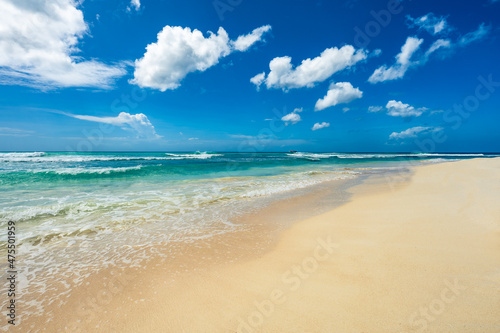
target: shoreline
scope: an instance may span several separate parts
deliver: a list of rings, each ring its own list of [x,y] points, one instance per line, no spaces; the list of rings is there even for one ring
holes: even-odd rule
[[[275,234],[265,225],[257,223],[243,238],[241,234],[215,236],[208,247],[195,246],[174,264],[179,268],[178,279],[169,282],[165,276],[172,273],[162,260],[151,260],[147,266],[136,270],[108,272],[108,276],[93,277],[109,283],[103,288],[90,287],[79,291],[82,299],[71,306],[79,308],[62,320],[58,319],[47,327],[50,331],[84,331],[88,324],[93,331],[158,332],[290,332],[363,331],[418,331],[418,327],[409,322],[408,316],[400,316],[394,321],[386,313],[401,314],[401,308],[418,310],[420,305],[426,305],[424,295],[434,295],[426,303],[432,302],[449,285],[461,292],[462,276],[458,283],[448,270],[443,269],[439,277],[416,273],[413,277],[406,274],[408,269],[419,267],[439,269],[446,260],[433,258],[431,250],[424,247],[426,236],[435,247],[433,232],[447,230],[451,226],[412,223],[404,226],[411,228],[405,231],[400,223],[390,220],[395,212],[404,212],[404,204],[384,210],[384,198],[403,201],[409,196],[415,197],[414,189],[447,169],[460,173],[467,169],[466,164],[500,164],[500,159],[477,159],[466,161],[425,165],[413,168],[410,181],[396,181],[395,186],[387,187],[386,180],[375,175],[367,176],[362,183],[348,190],[353,195],[352,199],[325,213],[292,223]],[[452,274],[463,265],[455,256],[460,249],[453,238],[448,234],[448,255],[454,260]],[[499,328],[491,318],[500,318],[500,311],[492,307],[487,318],[478,318],[477,325],[482,320],[492,328],[482,326],[481,331],[489,332]],[[498,231],[487,233],[481,228],[481,234],[464,235],[453,229],[464,241],[487,234],[488,246],[498,240]],[[405,236],[423,257],[404,261],[411,245],[403,242]],[[417,313],[416,322],[421,325],[434,325],[439,332],[438,319],[429,320]],[[443,188],[426,189],[419,196],[430,190],[430,195],[451,196]],[[386,214],[386,220],[381,224],[380,217],[359,208],[369,206],[373,213]],[[263,235],[269,239],[261,244],[261,251],[255,251]],[[446,217],[448,212],[441,212],[435,206],[433,213]],[[458,305],[445,303],[447,308],[465,306],[458,301]],[[419,237],[407,235],[413,229],[419,231]],[[489,262],[494,263],[496,253],[489,253]],[[475,210],[474,202],[467,202],[469,209]],[[466,290],[477,288],[476,284],[470,283]],[[375,219],[379,224],[373,225],[366,222]],[[470,220],[461,223],[470,229]],[[440,318],[446,323],[446,310]],[[294,202],[279,202],[284,207]],[[498,298],[496,303],[491,304],[500,310]],[[475,195],[483,189],[476,186]],[[236,250],[230,245],[241,244]],[[477,263],[475,256],[469,264]],[[357,305],[350,303],[354,299],[358,300]],[[394,293],[399,297],[399,301],[394,300]],[[425,213],[416,209],[416,215]],[[486,307],[478,303],[477,309]],[[414,201],[417,207],[423,202]],[[408,304],[402,301],[409,296]],[[214,255],[211,259],[206,249]],[[451,331],[461,331],[458,326]],[[403,252],[392,253],[396,249]]]
[[[96,327],[85,323],[93,323],[97,313],[103,313],[112,299],[117,298],[124,288],[129,288],[134,284],[130,281],[142,280],[143,271],[166,275],[163,283],[171,283],[181,276],[191,274],[199,269],[252,259],[256,256],[270,251],[277,242],[281,233],[293,224],[318,213],[328,211],[348,201],[347,189],[360,184],[367,175],[349,178],[341,178],[282,193],[274,194],[270,197],[253,198],[251,202],[254,209],[231,218],[232,230],[191,241],[182,240],[148,244],[148,247],[131,246],[133,255],[127,254],[127,260],[120,260],[109,267],[102,267],[79,284],[68,289],[59,283],[53,284],[50,291],[45,291],[45,300],[50,293],[50,303],[43,302],[46,311],[37,316],[24,316],[20,322],[22,327],[44,327],[49,331],[87,331]],[[62,317],[66,318],[68,312],[77,314],[72,322],[58,319]],[[269,201],[263,205],[262,200]]]

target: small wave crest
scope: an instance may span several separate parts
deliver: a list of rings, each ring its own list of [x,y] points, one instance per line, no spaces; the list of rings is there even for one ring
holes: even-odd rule
[[[102,155],[83,155],[78,154],[58,155],[48,155],[42,152],[34,152],[32,153],[0,153],[0,162],[22,162],[41,163],[45,162],[50,163],[56,163],[60,162],[65,163],[98,162],[128,161],[153,160],[168,160],[191,159],[209,159],[218,156],[223,156],[221,154],[202,152],[179,154],[169,153],[165,153],[166,156],[124,156]]]
[[[0,159],[19,158],[39,157],[43,156],[47,153],[43,152],[11,152],[7,153],[0,153]]]
[[[167,156],[172,159],[209,159],[213,157],[222,156],[224,155],[220,154],[204,152],[195,152],[197,153],[187,154],[189,153],[183,154],[166,153]]]
[[[407,153],[399,154],[395,153],[379,154],[374,153],[372,154],[363,154],[359,153],[355,154],[341,153],[316,153],[299,152],[287,154],[287,156],[305,159],[313,161],[318,161],[322,159],[336,158],[343,159],[381,159],[400,158],[404,157],[417,158],[449,157],[460,157],[464,158],[471,157],[482,157],[486,155],[482,154],[470,154],[448,153]]]
[[[69,175],[92,174],[106,174],[126,172],[132,170],[139,170],[143,167],[141,164],[137,166],[129,167],[118,167],[114,168],[110,167],[92,168],[67,168],[44,170],[33,170],[30,172],[37,173],[55,174],[62,175]]]

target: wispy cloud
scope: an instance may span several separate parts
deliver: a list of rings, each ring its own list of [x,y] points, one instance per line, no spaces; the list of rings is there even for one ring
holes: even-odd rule
[[[239,36],[235,41],[231,41],[232,47],[237,51],[243,52],[249,49],[253,45],[257,42],[262,40],[263,35],[271,30],[271,25],[266,25],[255,29],[250,33],[246,35]]]
[[[416,27],[420,30],[425,30],[432,35],[445,34],[452,30],[447,21],[446,17],[443,16],[439,17],[435,15],[432,12],[417,18],[414,18],[409,15],[406,16],[408,26],[411,28]]]
[[[491,26],[487,26],[483,22],[476,30],[468,33],[459,38],[454,42],[449,39],[436,39],[425,52],[419,52],[424,40],[413,36],[408,37],[399,54],[395,58],[395,62],[392,66],[383,65],[376,69],[368,79],[369,83],[376,83],[400,79],[404,76],[409,69],[424,65],[430,59],[431,55],[436,53],[439,50],[448,50],[449,53],[460,47],[464,47],[476,41],[481,40],[486,37],[491,30]]]
[[[468,33],[459,39],[458,44],[461,46],[465,46],[473,42],[478,41],[484,38],[491,30],[491,26],[482,23],[476,30]]]
[[[0,127],[0,136],[18,136],[16,137],[27,136],[31,135],[36,132],[32,131],[19,129],[4,127]]]
[[[408,37],[404,45],[402,46],[401,51],[396,57],[396,61],[392,66],[388,67],[384,65],[376,69],[373,73],[368,80],[371,84],[372,83],[382,82],[390,80],[394,80],[402,78],[410,67],[411,66],[416,64],[418,62],[412,62],[411,59],[414,54],[420,47],[424,40],[414,37]]]
[[[443,129],[442,127],[428,127],[416,126],[418,127],[413,127],[403,131],[399,132],[394,132],[390,134],[389,139],[392,140],[403,140],[411,138],[415,138],[422,134],[440,131],[444,130]]]
[[[147,117],[147,116],[142,113],[136,114],[133,115],[125,112],[121,112],[118,116],[114,117],[101,117],[85,115],[77,115],[66,113],[60,112],[66,115],[77,119],[101,123],[112,124],[110,125],[118,126],[125,130],[132,131],[138,138],[153,139],[157,139],[162,137],[155,133],[155,129]]]
[[[368,112],[374,113],[382,111],[384,108],[381,106],[369,106],[368,108]]]

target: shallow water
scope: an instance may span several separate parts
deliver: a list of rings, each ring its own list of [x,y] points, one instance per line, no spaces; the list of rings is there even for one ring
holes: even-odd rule
[[[245,227],[235,222],[239,216],[253,212],[298,190],[306,190],[316,185],[343,179],[352,179],[372,172],[402,170],[407,166],[483,156],[482,154],[348,154],[332,153],[261,153],[257,154],[196,152],[192,153],[57,153],[31,152],[27,153],[0,153],[0,225],[5,229],[9,220],[15,221],[17,230],[19,289],[30,295],[29,303],[25,297],[20,299],[23,309],[22,316],[40,314],[53,302],[63,303],[63,296],[80,283],[96,269],[120,263],[134,264],[135,248],[175,242],[195,242],[200,239]],[[3,239],[0,245],[4,250],[7,244]]]

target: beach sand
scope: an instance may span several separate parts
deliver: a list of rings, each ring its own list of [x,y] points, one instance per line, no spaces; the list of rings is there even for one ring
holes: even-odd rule
[[[146,267],[130,269],[119,273],[113,287],[97,287],[97,282],[73,296],[75,301],[62,311],[50,325],[45,325],[47,331],[138,332],[448,332],[500,332],[500,187],[500,158],[492,159],[478,159],[416,167],[406,181],[396,178],[373,177],[363,184],[350,189],[353,195],[350,201],[328,212],[295,223],[279,231],[256,222],[247,232],[219,236],[196,247],[186,246],[185,255],[168,261],[153,258]],[[97,276],[94,280],[109,281],[108,277]]]

